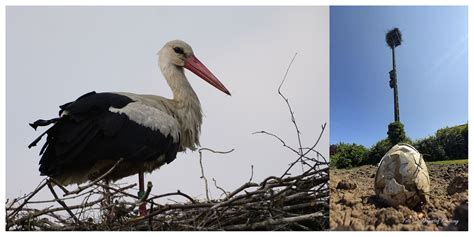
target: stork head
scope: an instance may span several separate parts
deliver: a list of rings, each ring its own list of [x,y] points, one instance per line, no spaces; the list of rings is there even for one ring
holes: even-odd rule
[[[225,87],[209,69],[202,63],[196,58],[192,49],[188,44],[183,41],[179,40],[174,40],[165,44],[163,48],[158,52],[160,63],[171,64],[177,67],[185,68],[189,70],[216,88],[229,95],[231,94]]]

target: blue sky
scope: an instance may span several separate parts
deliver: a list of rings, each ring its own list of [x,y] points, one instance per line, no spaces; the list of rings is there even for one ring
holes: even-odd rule
[[[466,123],[468,118],[467,57],[467,7],[330,7],[330,143],[346,142],[362,144],[369,147],[386,137],[387,125],[393,121],[393,91],[389,86],[389,72],[391,68],[391,52],[385,41],[385,33],[396,26],[401,30],[403,38],[402,45],[396,48],[400,114],[401,122],[405,124],[405,131],[410,138],[419,139],[434,134],[438,128]]]

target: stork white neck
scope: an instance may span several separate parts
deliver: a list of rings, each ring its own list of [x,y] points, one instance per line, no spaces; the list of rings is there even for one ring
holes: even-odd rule
[[[184,69],[169,62],[160,60],[159,65],[164,76],[173,93],[173,101],[175,104],[175,115],[181,126],[181,144],[184,148],[188,148],[192,150],[196,149],[196,146],[199,146],[199,138],[202,121],[202,112],[200,102],[196,94],[192,88],[184,73]]]
[[[159,65],[165,78],[173,93],[173,99],[179,102],[184,102],[192,100],[196,100],[199,104],[199,100],[196,94],[192,88],[184,73],[183,67],[179,67],[169,62],[161,62],[161,59]]]

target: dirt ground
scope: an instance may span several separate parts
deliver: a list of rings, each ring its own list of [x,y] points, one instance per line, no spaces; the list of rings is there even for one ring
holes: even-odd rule
[[[377,198],[373,189],[376,166],[363,166],[350,169],[331,169],[330,174],[330,230],[467,230],[468,223],[467,216],[468,198],[467,181],[468,166],[457,164],[446,165],[432,164],[427,164],[429,170],[431,185],[430,202],[413,210],[403,206],[393,207],[386,206],[382,201]]]

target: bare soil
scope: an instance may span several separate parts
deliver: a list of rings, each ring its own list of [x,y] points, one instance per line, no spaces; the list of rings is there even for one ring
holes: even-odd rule
[[[330,173],[330,229],[335,230],[448,230],[467,230],[468,184],[467,174],[468,170],[468,164],[427,164],[429,170],[431,185],[430,199],[428,203],[417,207],[413,210],[404,206],[392,207],[386,205],[376,196],[373,188],[375,175],[377,167],[368,165],[349,169],[339,169],[331,168]]]

